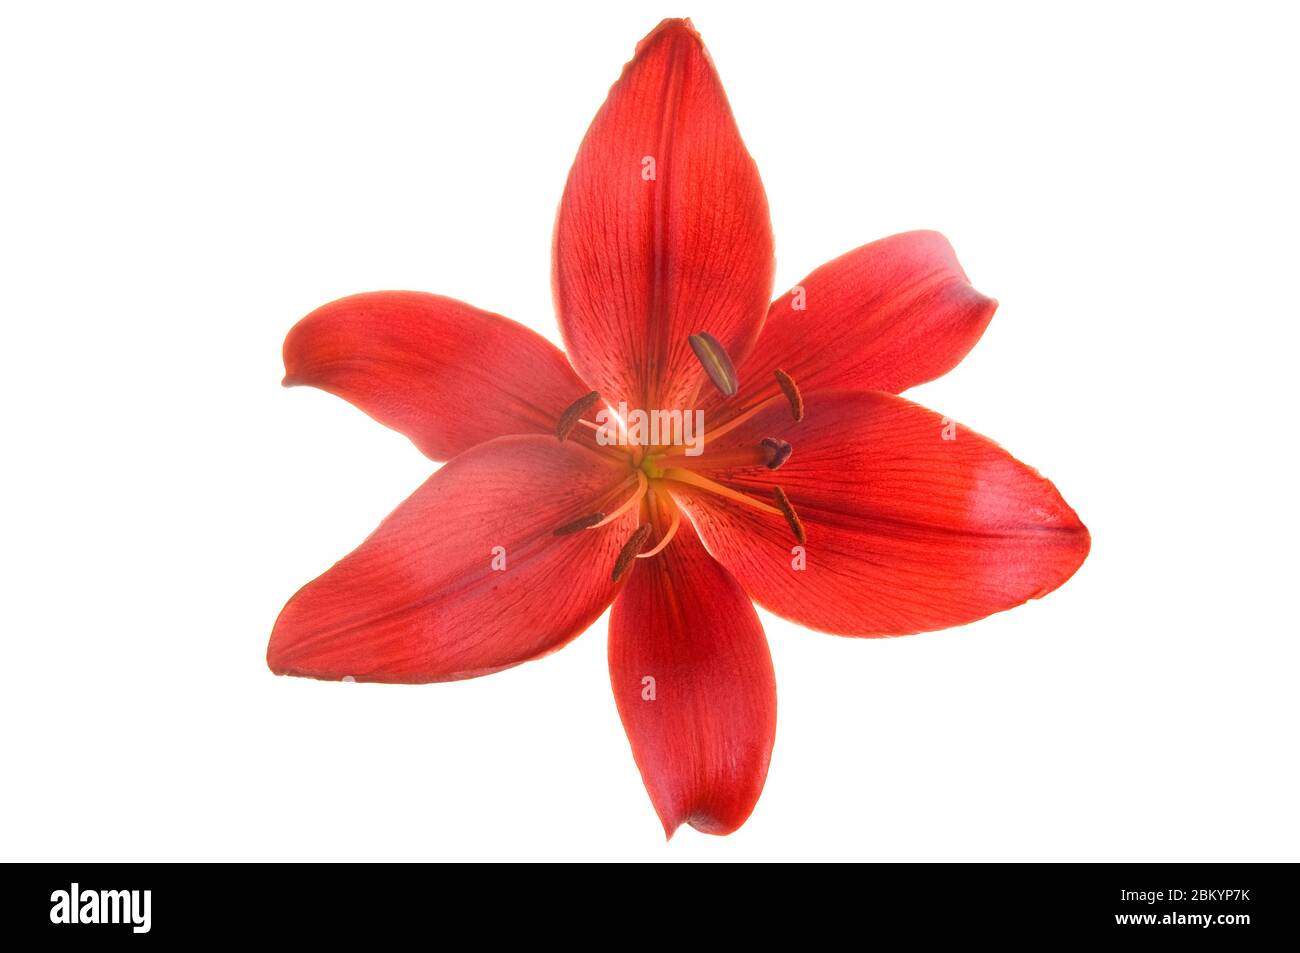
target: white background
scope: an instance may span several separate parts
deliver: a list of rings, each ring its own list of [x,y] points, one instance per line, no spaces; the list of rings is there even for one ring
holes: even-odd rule
[[[723,4],[697,0],[686,10],[645,4],[11,4],[0,17],[0,314],[3,318],[3,484],[0,853],[5,859],[718,858],[1299,860],[1296,578],[1297,153],[1295,15],[1282,4]],[[557,655],[485,679],[411,688],[274,678],[264,666],[265,640],[285,599],[362,539],[432,468],[406,441],[328,394],[279,388],[282,336],[302,314],[345,293],[384,288],[435,290],[517,318],[557,341],[548,286],[553,210],[581,135],[638,39],[666,15],[691,14],[712,52],[770,196],[782,289],[828,258],[874,238],[921,226],[946,232],[977,287],[1002,301],[988,334],[957,371],[909,395],[993,437],[1054,480],[1093,532],[1093,553],[1074,579],[1047,599],[958,630],[882,642],[813,634],[765,615],[780,686],[780,719],[768,787],[749,823],[729,839],[683,830],[666,845],[627,748],[607,682],[604,621]]]

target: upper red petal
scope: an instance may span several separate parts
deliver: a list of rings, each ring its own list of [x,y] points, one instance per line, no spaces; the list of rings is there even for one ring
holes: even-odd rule
[[[555,538],[553,530],[607,505],[606,497],[628,483],[628,466],[552,436],[522,435],[498,438],[456,456],[395,510],[362,545],[296,594],[281,612],[270,640],[267,663],[278,674],[393,682],[431,682],[486,674],[550,652],[586,628],[609,605],[616,589],[609,576],[619,549],[637,523],[634,511],[604,527]]]
[[[687,523],[661,554],[638,562],[610,614],[609,665],[615,700],[646,788],[669,837],[683,822],[712,835],[731,833],[748,818],[763,788],[775,735],[776,687],[770,655],[757,614],[734,578],[705,552]]]
[[[321,307],[296,324],[284,341],[285,385],[310,384],[345,398],[379,421],[407,435],[429,457],[442,461],[488,439],[506,434],[553,431],[558,414],[588,389],[574,373],[560,350],[533,331],[506,318],[442,296],[415,292],[376,292],[346,297]]]
[[[706,493],[673,490],[687,507],[710,552],[730,570],[756,601],[780,615],[814,628],[846,635],[900,635],[967,623],[1050,592],[1072,576],[1089,551],[1089,533],[1049,481],[986,438],[899,397],[874,392],[827,392],[805,395],[806,419],[794,424],[785,405],[767,409],[705,449],[704,462],[773,435],[794,445],[788,461],[775,472],[758,465],[722,469],[710,475],[731,487],[771,502],[773,485],[783,487],[806,529],[805,567],[799,568],[791,531],[784,520]]]
[[[933,231],[917,231],[892,236],[858,248],[822,266],[773,303],[755,350],[739,369],[740,393],[727,409],[727,415],[751,407],[777,392],[773,371],[781,367],[805,390],[852,388],[896,393],[945,374],[973,348],[991,319],[998,303],[974,290],[946,238]]]
[[[714,66],[689,20],[667,20],[643,40],[590,127],[570,173],[557,218],[554,239],[553,286],[560,323],[570,358],[581,375],[613,405],[624,399],[634,408],[684,406],[703,372],[687,341],[691,333],[710,332],[736,361],[750,350],[761,326],[772,288],[773,246],[766,198],[755,166],[741,140]]]

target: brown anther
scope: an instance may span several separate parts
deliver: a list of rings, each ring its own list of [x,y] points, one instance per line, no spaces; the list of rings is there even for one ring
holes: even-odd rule
[[[560,527],[553,531],[553,535],[557,537],[569,535],[593,526],[604,519],[604,513],[596,512],[582,517]]]
[[[601,399],[598,391],[593,391],[574,402],[560,414],[556,427],[556,435],[561,442],[565,441],[584,414]]]
[[[653,530],[652,524],[647,522],[640,525],[624,545],[617,556],[612,573],[612,580],[617,582],[626,571],[643,548]]]
[[[707,332],[700,332],[689,336],[688,342],[715,387],[726,397],[731,397],[738,391],[738,380],[733,364],[726,351],[717,339]]]
[[[787,495],[780,486],[773,486],[773,493],[774,499],[799,543],[802,544],[806,543],[806,534],[804,528]]]
[[[784,371],[778,368],[774,372],[777,383],[789,402],[794,420],[798,422],[804,418],[804,405],[802,396],[793,378]]]
[[[765,466],[771,470],[776,470],[790,457],[792,450],[791,444],[786,441],[771,437],[764,437],[760,443],[765,460]]]

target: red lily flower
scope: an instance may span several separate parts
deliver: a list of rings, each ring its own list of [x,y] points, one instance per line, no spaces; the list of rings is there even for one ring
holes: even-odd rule
[[[408,683],[461,679],[497,671],[554,651],[588,627],[610,604],[609,663],[616,702],[650,797],[669,836],[683,822],[710,833],[731,833],[748,818],[765,781],[775,731],[776,687],[765,636],[750,600],[804,626],[850,636],[894,636],[963,624],[1043,595],[1068,580],[1089,552],[1089,533],[1050,482],[991,442],[893,394],[949,371],[980,338],[997,304],[973,289],[943,236],[913,232],[868,244],[823,266],[770,306],[774,248],[764,190],[738,133],[712,62],[689,21],[668,19],[643,40],[583,140],[564,192],[554,235],[553,290],[568,356],[522,325],[444,297],[412,292],[365,293],[328,304],[296,324],[285,341],[286,385],[309,384],[338,394],[446,463],[353,552],[293,596],[274,625],[267,660],[276,674]],[[703,411],[707,426],[701,455],[656,440],[625,446],[603,446],[596,416],[602,406]]]

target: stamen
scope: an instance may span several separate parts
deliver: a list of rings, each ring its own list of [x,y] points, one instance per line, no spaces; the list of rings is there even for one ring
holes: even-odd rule
[[[664,478],[695,487],[773,515],[782,515],[782,511],[772,506],[709,479],[689,470],[677,468],[664,469]]]
[[[653,548],[645,552],[637,554],[636,558],[649,558],[656,555],[668,545],[676,534],[679,527],[681,518],[679,508],[674,504],[669,528]]]
[[[558,528],[553,531],[553,536],[560,537],[569,535],[598,524],[604,517],[604,513],[596,512],[579,518]]]
[[[557,422],[556,433],[559,440],[563,443],[586,412],[600,399],[599,392],[593,391],[574,402],[562,412]]]
[[[775,374],[777,382],[782,391],[782,395],[776,395],[766,399],[704,434],[703,439],[705,444],[722,436],[783,399],[789,403],[794,421],[799,423],[804,417],[804,406],[802,397],[793,379],[783,371],[776,369]]]
[[[806,533],[800,520],[784,490],[779,486],[773,486],[773,495],[776,502],[800,545],[806,543]]]
[[[760,443],[765,459],[765,466],[771,470],[776,470],[788,459],[792,451],[792,447],[789,442],[771,437],[764,437]]]
[[[688,341],[695,354],[712,382],[725,397],[731,397],[738,391],[738,379],[732,362],[722,345],[708,332],[700,332],[689,336]]]
[[[652,524],[647,522],[641,524],[624,545],[617,556],[611,575],[612,581],[617,582],[631,565],[634,558],[640,551],[649,537],[653,529]]]
[[[798,422],[802,420],[804,415],[804,406],[801,394],[794,380],[785,372],[779,368],[774,371],[777,382],[790,405],[794,421]]]
[[[648,479],[644,471],[639,470],[635,472],[638,479],[638,487],[631,497],[611,513],[592,524],[587,528],[598,528],[616,520],[625,513],[633,506],[638,504],[648,489]]]
[[[706,432],[703,437],[705,445],[710,441],[718,438],[742,424],[769,407],[783,399],[779,394],[763,401],[712,430]]]
[[[693,470],[707,465],[707,470],[716,471],[727,469],[748,468],[765,465],[765,451],[759,444],[732,448],[726,451],[714,451],[703,457],[681,454],[655,456],[651,459],[662,469],[680,467]],[[651,478],[655,478],[656,474],[651,473]]]

